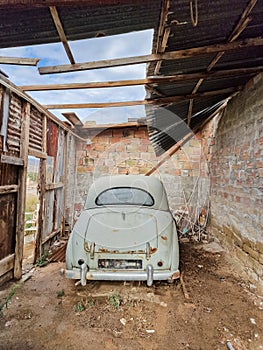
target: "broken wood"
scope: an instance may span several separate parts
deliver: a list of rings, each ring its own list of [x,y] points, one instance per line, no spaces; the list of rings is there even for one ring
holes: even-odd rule
[[[224,51],[225,52],[239,50],[246,48],[254,47],[263,45],[263,37],[258,37],[256,38],[251,38],[233,42],[222,44],[215,44],[215,45],[186,49],[163,53],[164,54],[155,54],[131,57],[114,59],[97,61],[89,62],[77,63],[73,65],[67,64],[68,65],[47,66],[38,68],[40,74],[50,74],[68,72],[87,70],[121,66],[145,63],[149,62],[153,62],[163,60],[174,60],[192,57],[196,56],[216,53]]]
[[[63,116],[70,121],[73,126],[77,126],[82,127],[84,125],[77,115],[75,113],[71,112],[67,113],[62,113]]]
[[[142,85],[146,85],[152,88],[150,85],[153,84],[162,84],[171,83],[179,81],[191,81],[201,79],[209,79],[225,77],[244,75],[255,74],[263,71],[263,66],[256,67],[251,67],[234,69],[203,72],[184,74],[179,74],[168,76],[148,77],[144,79],[130,80],[111,81],[101,82],[81,83],[59,84],[28,85],[20,86],[18,87],[24,91],[42,91],[57,90],[80,89],[108,88],[115,87],[131,86]]]
[[[147,105],[151,104],[160,105],[187,100],[193,98],[201,98],[218,95],[228,94],[232,93],[236,91],[240,91],[242,87],[232,87],[224,89],[209,91],[204,92],[196,94],[184,95],[179,95],[159,98],[146,100],[128,101],[115,102],[97,103],[93,103],[71,104],[61,104],[47,105],[43,107],[50,109],[58,109],[81,108],[96,108],[117,107],[126,106],[143,105]]]
[[[184,277],[184,271],[183,271],[180,276],[180,281],[182,288],[183,293],[185,298],[187,301],[190,300],[190,297],[187,290],[183,277]]]
[[[54,231],[49,235],[46,237],[45,238],[42,242],[42,246],[46,243],[51,239],[53,238],[61,232],[61,228],[58,229]]]
[[[15,254],[11,254],[4,258],[5,259],[0,260],[0,276],[1,276],[8,272],[14,268],[14,258]]]
[[[61,182],[57,183],[46,184],[45,189],[46,191],[55,190],[53,189],[63,188],[64,184]]]
[[[36,66],[40,59],[38,58],[24,58],[12,57],[8,57],[0,56],[0,64],[17,65],[34,66]]]
[[[6,185],[4,186],[0,186],[0,194],[4,194],[17,192],[18,190],[18,185]]]
[[[47,157],[46,153],[40,151],[34,150],[36,149],[29,148],[28,153],[30,156],[34,156],[34,157],[42,159],[46,159]]]
[[[3,155],[2,153],[1,158],[1,163],[4,163],[14,165],[23,166],[24,164],[24,159],[18,157]]]
[[[63,45],[67,55],[71,64],[75,64],[75,61],[73,55],[71,51],[65,34],[64,29],[59,16],[56,6],[50,6],[49,8],[55,25],[61,41]]]

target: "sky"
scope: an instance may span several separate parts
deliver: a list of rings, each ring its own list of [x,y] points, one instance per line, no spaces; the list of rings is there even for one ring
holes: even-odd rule
[[[86,71],[44,75],[40,75],[37,68],[43,66],[48,66],[66,64],[70,64],[63,46],[61,42],[53,44],[38,45],[23,47],[0,49],[0,56],[40,58],[40,61],[37,67],[5,65],[0,65],[0,69],[9,76],[10,81],[18,85],[53,84],[91,82],[98,82],[114,80],[139,79],[146,77],[146,64],[101,69]],[[150,54],[152,47],[153,30],[146,30],[113,36],[103,37],[69,42],[70,48],[77,63]],[[143,86],[111,88],[97,89],[26,92],[43,105],[50,104],[85,103],[93,103],[122,101],[143,100],[145,97],[145,90]],[[79,109],[49,110],[58,117],[63,120],[62,112],[75,112],[82,121],[94,120],[99,124],[124,122],[131,118],[140,118],[145,117],[144,106],[132,106],[128,107],[120,107],[97,109]]]

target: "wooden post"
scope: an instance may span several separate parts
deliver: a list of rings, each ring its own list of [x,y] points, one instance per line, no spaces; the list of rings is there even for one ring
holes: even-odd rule
[[[17,214],[16,237],[15,253],[14,272],[14,278],[19,280],[22,276],[22,263],[23,257],[24,235],[25,214],[26,192],[26,185],[27,169],[28,159],[29,137],[30,113],[30,103],[26,102],[23,106],[22,115],[22,124],[20,146],[20,158],[22,158],[24,162],[24,166],[19,169],[18,189],[17,204]]]
[[[38,186],[39,190],[39,200],[40,206],[39,204],[38,223],[38,227],[36,239],[35,258],[35,260],[41,256],[43,252],[42,251],[42,243],[44,218],[45,202],[46,179],[46,158],[42,158],[40,159],[39,180]],[[43,119],[42,126],[43,124],[42,135],[43,135],[42,140],[43,140],[42,147],[42,151],[45,155],[46,153],[46,143],[47,123],[47,119],[45,115],[43,115]]]
[[[63,209],[62,228],[62,235],[66,234],[65,233],[66,219],[65,220],[66,210],[66,198],[67,194],[68,178],[68,167],[69,153],[68,155],[69,147],[68,148],[69,140],[69,134],[70,133],[66,132],[65,137],[64,156],[64,168],[63,181],[64,185],[63,190]]]

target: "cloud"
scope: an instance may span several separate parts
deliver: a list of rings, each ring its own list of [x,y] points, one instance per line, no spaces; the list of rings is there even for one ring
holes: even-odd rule
[[[9,79],[17,85],[52,84],[103,81],[133,79],[138,79],[146,77],[146,64],[134,65],[68,73],[46,75],[40,76],[36,67],[15,66],[7,65],[0,65],[0,69],[4,71],[9,77]],[[76,41],[69,43],[76,61],[83,62],[151,54],[153,30],[147,30],[145,31],[135,32],[113,36]],[[140,100],[145,98],[145,89],[141,86],[101,89],[72,90],[58,91],[34,92],[27,92],[41,104],[55,104],[97,102],[123,101]],[[4,56],[23,57],[35,57],[41,59],[39,66],[56,65],[69,63],[63,47],[61,43],[37,45],[36,46],[0,49],[0,55]],[[95,117],[100,124],[103,121],[110,123],[114,121],[126,121],[129,116],[133,117],[138,112],[140,119],[144,114],[144,106],[136,106],[134,107],[112,108],[103,109],[94,114],[94,110],[74,110],[82,120],[91,114]],[[52,113],[62,119],[62,110],[52,110]]]

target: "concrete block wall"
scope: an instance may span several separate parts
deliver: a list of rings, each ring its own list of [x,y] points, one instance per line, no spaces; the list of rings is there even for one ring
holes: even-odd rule
[[[208,149],[211,159],[210,165],[211,179],[211,233],[217,236],[224,245],[229,248],[230,256],[236,256],[240,262],[240,266],[247,276],[263,286],[263,196],[263,76],[262,74],[253,79],[243,92],[233,99],[227,107],[218,125],[214,140]]]

